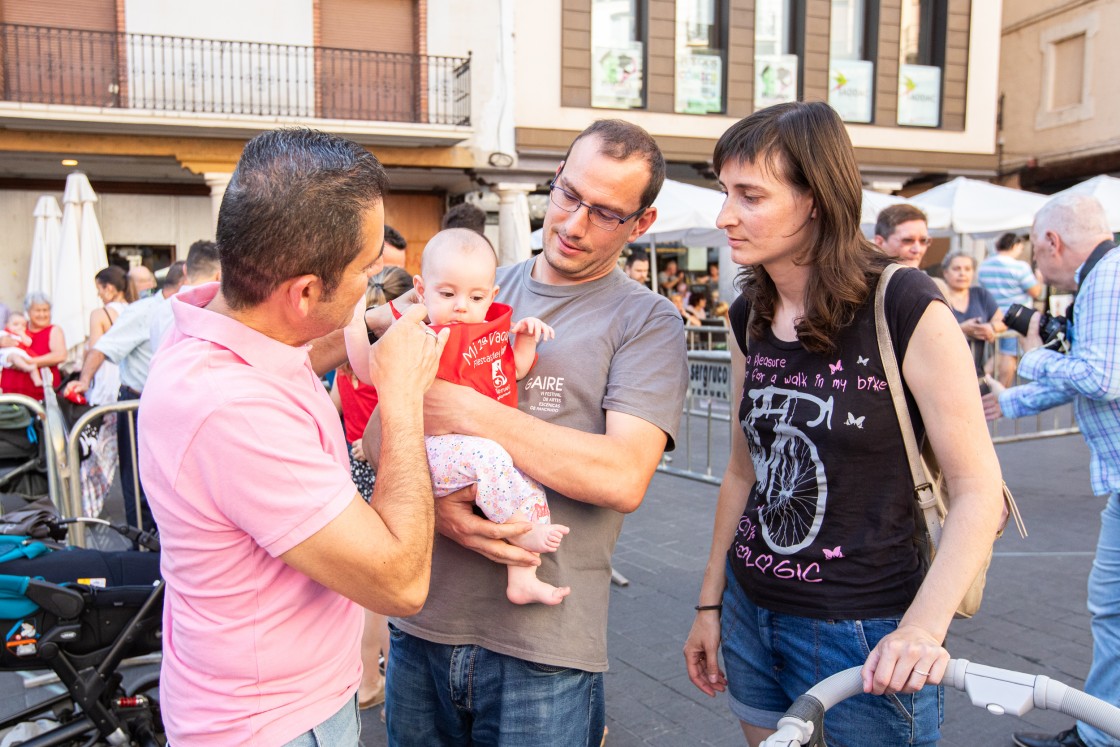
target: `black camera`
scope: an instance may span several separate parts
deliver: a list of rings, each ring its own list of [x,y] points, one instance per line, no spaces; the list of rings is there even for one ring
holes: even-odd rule
[[[1019,304],[1011,304],[1002,318],[1007,327],[1026,337],[1031,317],[1037,313],[1041,313],[1039,324],[1039,334],[1045,347],[1064,353],[1069,350],[1069,341],[1067,335],[1068,320],[1064,317],[1052,315],[1046,312],[1037,312],[1033,309]]]

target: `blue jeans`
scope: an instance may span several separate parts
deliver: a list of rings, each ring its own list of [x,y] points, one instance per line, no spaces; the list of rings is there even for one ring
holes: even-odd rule
[[[358,709],[357,694],[333,715],[310,730],[289,741],[284,747],[360,747],[359,737],[361,728]]]
[[[406,634],[390,624],[390,653],[386,673],[386,710],[389,747],[427,747],[461,745],[528,747],[577,746],[599,747],[605,723],[605,704],[602,674],[535,663],[496,653],[475,645],[454,646],[434,643]]]
[[[1093,656],[1084,691],[1111,704],[1120,706],[1120,494],[1111,494],[1101,514],[1101,527],[1095,557],[1088,581],[1088,607],[1091,614],[1091,626],[1093,641]],[[1082,739],[1090,747],[1115,747],[1120,743],[1103,732],[1080,721],[1076,727]]]
[[[854,666],[861,666],[880,639],[897,628],[898,618],[851,620],[816,619],[772,612],[753,605],[729,570],[721,619],[721,645],[732,713],[745,723],[771,729],[797,697],[828,676]],[[915,694],[886,696],[856,695],[828,710],[824,724],[824,735],[829,747],[937,745],[943,714],[943,688],[930,686]]]

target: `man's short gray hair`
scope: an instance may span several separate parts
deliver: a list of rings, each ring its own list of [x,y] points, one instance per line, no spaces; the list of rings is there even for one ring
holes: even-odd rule
[[[45,304],[50,307],[52,303],[50,296],[46,293],[42,291],[31,291],[26,296],[23,304],[25,312],[30,312],[31,306],[38,304]]]
[[[1106,213],[1099,200],[1090,195],[1073,193],[1058,196],[1050,200],[1036,213],[1034,221],[1034,232],[1036,236],[1051,231],[1059,235],[1066,244],[1079,244],[1103,234],[1111,234]]]

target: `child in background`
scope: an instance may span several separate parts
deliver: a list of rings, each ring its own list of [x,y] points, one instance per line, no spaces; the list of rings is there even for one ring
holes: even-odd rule
[[[513,309],[493,301],[499,289],[495,284],[497,261],[492,247],[483,237],[466,229],[448,229],[436,234],[423,250],[421,273],[412,280],[428,312],[433,328],[448,326],[452,329],[440,363],[439,378],[470,386],[508,406],[518,406],[514,381],[523,377],[536,361],[536,345],[555,336],[552,328],[532,316],[510,325]],[[490,520],[500,523],[527,521],[534,524],[534,529],[509,541],[531,552],[554,552],[569,528],[552,524],[544,490],[540,484],[517,469],[505,449],[489,439],[453,434],[426,437],[435,495],[441,497],[472,484],[477,484],[476,503]],[[534,567],[508,566],[507,599],[516,604],[540,603],[558,605],[570,591],[569,587],[555,587],[538,579]]]
[[[6,327],[0,333],[0,337],[5,337],[15,342],[15,346],[0,348],[0,367],[11,368],[28,373],[35,386],[42,387],[42,380],[38,368],[31,363],[31,355],[30,346],[32,341],[27,332],[27,319],[24,314],[17,312],[12,312],[9,316]]]

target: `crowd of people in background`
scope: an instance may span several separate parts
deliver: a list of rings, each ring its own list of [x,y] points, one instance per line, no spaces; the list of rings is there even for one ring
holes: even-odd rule
[[[727,304],[720,300],[718,261],[709,262],[703,272],[690,272],[681,268],[677,256],[673,255],[665,260],[652,285],[651,278],[650,255],[642,249],[631,248],[623,263],[623,270],[626,275],[640,284],[649,286],[670,300],[687,326],[701,326],[706,324],[725,325]]]

